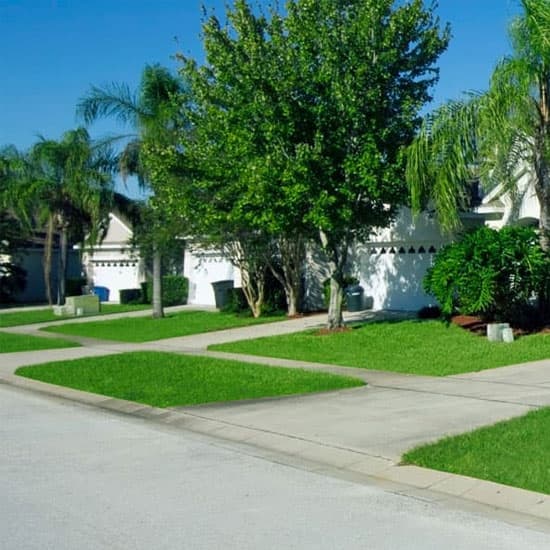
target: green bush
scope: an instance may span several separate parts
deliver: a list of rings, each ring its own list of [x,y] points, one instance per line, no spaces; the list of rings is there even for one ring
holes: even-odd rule
[[[440,307],[436,306],[423,306],[417,313],[417,317],[420,319],[438,319],[442,317],[442,312]]]
[[[187,303],[188,293],[188,279],[181,276],[171,275],[163,276],[162,289],[162,295],[163,305],[166,306],[178,305]],[[153,292],[153,285],[152,281],[148,281],[142,284],[142,298],[144,303],[151,303]]]
[[[142,289],[138,288],[132,289],[123,289],[119,290],[119,300],[120,304],[137,304],[142,303]]]
[[[84,277],[78,277],[74,278],[70,278],[66,279],[66,296],[78,296],[82,294],[82,289],[87,283],[87,279]]]
[[[242,288],[231,288],[227,290],[228,298],[225,305],[222,309],[223,312],[230,313],[241,314],[246,312],[250,312],[248,304]]]
[[[262,306],[262,314],[271,315],[280,313],[284,313],[287,309],[286,298],[284,290],[280,282],[268,270],[266,277],[264,291],[264,302]],[[242,288],[232,288],[227,290],[228,294],[228,299],[226,304],[221,310],[228,313],[234,313],[239,314],[250,313],[250,309]]]
[[[530,307],[534,297],[538,296],[546,279],[550,273],[548,257],[540,246],[537,234],[533,229],[524,227],[506,227],[499,231],[484,227],[464,235],[460,240],[445,247],[436,255],[433,267],[429,269],[424,280],[424,289],[437,299],[444,314],[448,316],[457,311],[464,314],[480,315],[490,322],[494,320],[516,322],[522,318],[526,309]]]

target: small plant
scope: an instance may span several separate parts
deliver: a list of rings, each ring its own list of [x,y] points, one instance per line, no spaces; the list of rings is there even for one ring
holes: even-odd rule
[[[68,278],[66,281],[66,296],[78,296],[82,294],[82,289],[87,283],[87,279],[84,277],[77,277],[73,278]]]
[[[120,304],[137,304],[142,303],[142,289],[138,288],[132,289],[121,289],[119,292],[119,300]]]
[[[548,257],[540,246],[537,234],[533,229],[522,227],[507,227],[497,231],[484,227],[465,235],[458,241],[443,248],[436,256],[434,266],[429,269],[424,280],[424,289],[437,298],[443,312],[447,317],[456,311],[463,314],[480,315],[489,321],[496,320],[516,322],[524,316],[523,312],[532,305],[533,299],[539,296],[550,272],[550,265]]]
[[[442,317],[442,312],[440,307],[436,306],[426,306],[422,308],[417,312],[417,317],[420,319],[438,319]]]

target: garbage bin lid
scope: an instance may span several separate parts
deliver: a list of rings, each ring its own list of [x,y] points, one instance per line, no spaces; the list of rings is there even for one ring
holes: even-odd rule
[[[353,294],[362,292],[364,290],[363,287],[357,284],[358,285],[353,285],[346,288],[345,291],[347,293],[353,293]]]

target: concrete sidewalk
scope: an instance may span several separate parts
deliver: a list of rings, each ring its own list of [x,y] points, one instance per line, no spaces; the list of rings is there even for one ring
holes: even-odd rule
[[[520,415],[540,406],[550,405],[550,360],[442,378],[406,375],[329,365],[206,351],[207,345],[247,338],[293,332],[323,324],[325,316],[312,316],[299,319],[141,344],[88,341],[84,347],[0,355],[0,381],[113,410],[136,415],[255,447],[296,461],[347,472],[351,475],[366,475],[449,496],[457,496],[515,512],[550,519],[550,496],[511,488],[492,483],[414,467],[398,465],[402,453],[416,445]],[[323,394],[180,408],[165,410],[62,388],[14,376],[13,372],[18,366],[79,357],[106,355],[135,350],[158,350],[236,359],[276,366],[317,370],[355,376],[369,383],[366,387]]]

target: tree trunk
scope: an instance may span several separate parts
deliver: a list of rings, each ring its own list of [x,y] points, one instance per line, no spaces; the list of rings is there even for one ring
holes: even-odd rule
[[[273,275],[281,284],[284,290],[287,303],[287,314],[289,317],[294,316],[301,312],[302,292],[302,277],[305,259],[305,248],[304,239],[298,235],[293,238],[280,238],[277,243],[279,259],[281,264],[279,270],[274,263],[273,258],[268,258],[268,264]]]
[[[52,256],[53,242],[54,224],[54,220],[51,214],[48,219],[46,235],[44,246],[43,268],[44,282],[47,300],[49,305],[52,306],[53,302],[51,288],[51,278]]]
[[[265,250],[252,240],[246,241],[235,241],[224,243],[223,250],[225,256],[229,258],[232,264],[240,270],[242,289],[253,316],[257,318],[261,316],[265,290],[265,277],[267,266],[265,260]]]
[[[61,228],[60,233],[59,256],[57,286],[57,305],[65,305],[66,283],[67,264],[68,248],[68,243],[67,226],[65,222],[60,223]]]
[[[255,272],[251,273],[249,270],[249,266],[243,261],[239,266],[241,274],[241,282],[244,295],[251,310],[253,317],[257,318],[261,316],[264,299],[265,283],[265,269],[263,273]]]
[[[152,316],[156,319],[164,317],[164,313],[162,299],[162,257],[160,252],[156,246],[155,247],[153,253],[153,285],[152,308]]]
[[[342,279],[336,275],[336,277],[331,276],[330,283],[330,294],[327,327],[330,331],[344,326],[342,310],[343,292],[343,285],[338,281]],[[343,274],[340,275],[343,279]]]
[[[330,273],[330,294],[327,327],[330,330],[334,330],[344,326],[342,310],[342,306],[344,277],[344,270],[347,260],[349,246],[348,242],[344,240],[337,244],[331,243],[324,231],[320,230],[319,233],[322,246],[327,256]]]

